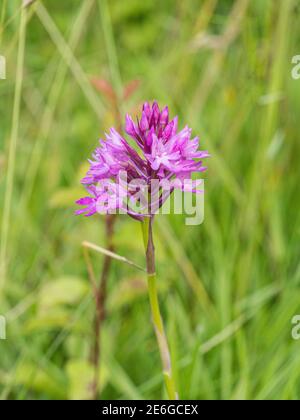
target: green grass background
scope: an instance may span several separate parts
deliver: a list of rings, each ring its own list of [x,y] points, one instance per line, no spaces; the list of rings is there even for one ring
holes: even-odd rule
[[[298,399],[300,392],[300,342],[291,339],[291,318],[300,313],[299,212],[299,130],[300,82],[291,78],[292,57],[300,53],[299,0],[92,0],[38,0],[24,10],[18,0],[0,0],[0,53],[7,59],[7,80],[0,80],[0,197],[1,243],[0,314],[7,317],[7,340],[0,340],[0,399],[65,399],[88,398],[92,371],[88,361],[92,337],[93,300],[81,244],[84,239],[102,246],[105,242],[103,217],[74,217],[74,200],[83,194],[79,181],[86,167],[85,162],[101,135],[115,122],[109,101],[92,87],[90,77],[95,76],[109,80],[118,93],[132,79],[140,80],[140,87],[129,100],[122,102],[122,113],[135,110],[145,100],[157,99],[161,105],[168,104],[173,115],[178,114],[181,126],[189,124],[212,156],[206,178],[205,223],[196,227],[185,226],[184,217],[175,216],[161,217],[157,220],[155,235],[157,253],[160,297],[180,395],[183,399]],[[132,268],[114,262],[109,282],[107,319],[102,331],[101,379],[101,398],[120,399],[164,398],[159,356],[151,324],[145,279]],[[117,221],[115,243],[118,253],[144,265],[142,239],[137,222],[123,216]],[[101,271],[102,256],[92,252],[93,265],[98,276]]]

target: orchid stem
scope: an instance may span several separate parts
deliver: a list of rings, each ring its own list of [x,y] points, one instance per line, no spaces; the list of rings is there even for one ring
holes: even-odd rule
[[[155,266],[155,250],[153,240],[153,234],[152,230],[153,218],[147,218],[142,223],[143,238],[146,252],[147,268],[148,290],[153,324],[158,344],[163,370],[163,375],[169,400],[175,400],[179,399],[177,394],[172,370],[170,353],[167,338],[165,332],[161,314],[159,304],[157,288],[157,280]]]

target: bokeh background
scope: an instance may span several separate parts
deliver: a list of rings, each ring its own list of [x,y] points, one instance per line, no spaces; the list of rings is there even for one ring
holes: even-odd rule
[[[74,216],[74,201],[84,193],[79,181],[86,168],[86,160],[104,131],[119,123],[115,105],[123,119],[126,112],[135,112],[143,101],[157,99],[161,105],[168,104],[172,115],[178,114],[181,126],[189,124],[212,156],[206,177],[205,220],[203,226],[187,227],[183,216],[158,217],[155,234],[157,252],[160,297],[181,399],[298,399],[300,394],[300,342],[291,338],[292,317],[300,313],[299,212],[299,131],[300,81],[292,78],[292,57],[300,53],[299,0],[98,0],[34,1],[0,0],[0,52],[7,60],[7,79],[0,81],[0,196],[1,244],[0,313],[7,319],[7,340],[0,340],[0,398],[5,399],[68,399],[89,398],[93,369],[89,360],[93,336],[94,302],[82,247],[83,239],[105,247],[104,220],[100,215],[88,218]],[[143,399],[164,398],[159,356],[150,319],[146,282],[142,274],[114,260],[108,283],[107,314],[101,333],[100,399]],[[144,265],[143,246],[139,223],[124,216],[118,219],[113,239],[117,252]],[[93,250],[90,255],[96,276],[100,276],[103,257]]]

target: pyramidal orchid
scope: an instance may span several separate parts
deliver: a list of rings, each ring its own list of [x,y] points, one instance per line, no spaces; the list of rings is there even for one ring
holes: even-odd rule
[[[112,127],[104,139],[100,139],[99,144],[89,161],[90,166],[86,175],[82,180],[88,194],[76,202],[83,208],[78,209],[75,213],[90,216],[96,213],[107,214],[120,212],[125,213],[137,220],[141,221],[146,255],[149,294],[152,317],[162,362],[164,379],[169,399],[178,399],[172,369],[169,349],[160,311],[157,292],[156,277],[155,250],[153,236],[153,224],[155,215],[175,189],[185,192],[201,193],[199,181],[192,181],[192,174],[204,172],[206,168],[203,164],[203,159],[209,156],[208,152],[199,150],[199,137],[192,138],[192,130],[187,126],[179,130],[177,117],[170,120],[168,106],[161,110],[156,101],[151,105],[146,102],[143,106],[141,117],[134,121],[131,116],[126,115],[125,131],[129,139],[121,135]],[[162,188],[163,183],[169,184],[167,190]],[[137,185],[140,191],[137,195]],[[124,179],[124,173],[126,177],[126,183]]]
[[[143,104],[142,117],[135,123],[129,115],[126,116],[125,132],[131,137],[136,147],[118,133],[115,129],[111,128],[105,139],[100,139],[99,144],[89,161],[90,167],[82,183],[86,188],[88,195],[76,202],[82,207],[75,213],[90,216],[96,213],[124,212],[141,221],[148,215],[155,213],[164,203],[174,189],[180,189],[186,191],[200,192],[197,181],[187,184],[182,181],[191,180],[191,174],[195,172],[202,172],[206,169],[201,160],[209,155],[206,151],[199,151],[199,141],[198,136],[191,140],[191,129],[187,127],[178,132],[178,118],[169,119],[169,112],[167,107],[160,111],[158,104],[154,102],[151,108],[148,103]],[[134,184],[135,180],[145,187],[149,187],[147,192],[156,193],[156,200],[152,199],[151,206],[141,206],[139,213],[133,210],[133,205],[136,198],[136,188],[128,188],[128,183]],[[158,188],[153,187],[154,181],[160,182],[169,182],[169,194],[158,195]],[[125,184],[121,176],[126,173],[127,179]]]

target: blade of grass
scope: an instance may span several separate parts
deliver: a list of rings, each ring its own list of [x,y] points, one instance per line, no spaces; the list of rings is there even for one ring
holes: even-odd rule
[[[238,34],[245,14],[249,5],[249,0],[236,0],[233,6],[223,33],[219,38],[223,44],[222,48],[216,50],[207,65],[202,79],[197,88],[190,106],[190,116],[191,118],[194,114],[196,108],[198,115],[201,111],[212,89],[219,77],[226,54],[230,45]]]
[[[70,47],[64,38],[42,2],[40,1],[37,6],[35,11],[41,22],[47,31],[54,44],[72,73],[79,85],[85,97],[99,119],[101,119],[104,111],[104,107],[98,96],[92,87],[89,80],[78,61],[75,57]]]
[[[159,226],[159,231],[172,253],[175,260],[185,276],[187,281],[192,289],[195,293],[202,307],[206,312],[210,313],[214,312],[210,299],[206,290],[202,282],[184,251],[184,249],[181,245],[179,240],[175,236],[169,224],[166,219],[156,219]]]
[[[1,44],[3,31],[4,23],[5,19],[6,9],[7,0],[3,0],[2,5],[0,19],[0,46]]]
[[[113,85],[118,97],[118,102],[122,104],[123,88],[118,59],[114,37],[111,19],[109,8],[107,0],[98,0],[98,6],[100,10],[101,21],[104,35],[104,39],[109,62],[111,77]]]
[[[25,186],[21,197],[20,210],[23,210],[25,204],[29,199],[31,195],[38,170],[43,154],[43,150],[50,133],[55,116],[55,112],[57,108],[69,67],[72,65],[74,59],[73,52],[76,48],[80,40],[88,18],[95,0],[86,0],[83,4],[73,25],[68,44],[64,42],[61,53],[61,60],[57,68],[54,80],[51,87],[47,103],[43,114],[41,118],[41,122],[40,127],[35,144],[33,148],[28,166],[28,170],[25,177]],[[40,13],[50,26],[50,28],[56,36],[56,27],[51,24],[50,16],[47,15],[46,9],[42,8]],[[84,91],[86,83],[90,87],[89,82],[77,63],[77,71],[79,67],[79,78],[84,80],[81,86]],[[68,52],[64,52],[66,47]],[[103,110],[100,106],[99,111]],[[89,89],[86,93],[89,95]],[[94,99],[94,91],[93,96]]]
[[[11,132],[9,148],[5,195],[4,202],[4,206],[2,220],[0,254],[0,294],[5,283],[7,258],[7,247],[10,224],[10,218],[14,179],[16,160],[17,143],[19,134],[20,116],[21,101],[23,78],[23,70],[25,49],[26,37],[26,10],[24,7],[21,11],[19,30],[19,41],[17,61],[16,80],[13,111]]]
[[[238,268],[244,280],[239,286],[239,292],[241,297],[247,290],[251,273],[251,266],[255,250],[259,242],[260,233],[258,229],[260,226],[257,220],[259,213],[259,208],[263,191],[267,186],[267,175],[270,170],[270,164],[266,158],[266,151],[272,139],[275,135],[280,102],[276,101],[272,101],[266,108],[266,115],[263,116],[263,122],[261,130],[261,139],[257,145],[256,154],[252,169],[252,173],[250,181],[249,193],[245,199],[244,208],[241,213],[239,225],[242,232],[246,232],[249,237],[249,241],[245,252]],[[269,88],[270,93],[281,91],[283,85],[285,65],[289,60],[286,56],[289,37],[289,28],[292,11],[293,0],[287,0],[284,2],[280,3],[280,10],[276,32],[276,54],[273,53],[274,61],[271,66],[272,70]]]
[[[82,241],[82,246],[93,250],[116,260],[136,268],[141,271],[146,272],[146,269],[131,261],[126,258],[115,253],[105,249],[99,246],[94,244],[87,241]]]

